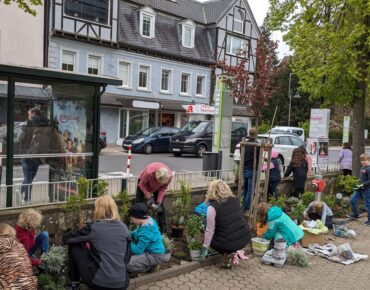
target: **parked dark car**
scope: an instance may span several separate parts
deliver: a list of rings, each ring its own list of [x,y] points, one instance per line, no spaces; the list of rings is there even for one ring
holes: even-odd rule
[[[170,151],[176,156],[180,156],[183,154],[195,154],[196,157],[202,157],[204,152],[212,150],[213,128],[213,121],[193,121],[188,123],[182,128],[180,132],[175,135],[171,138],[170,147]],[[231,143],[231,150],[233,151],[237,143],[239,143],[243,137],[247,135],[248,126],[246,123],[238,122],[232,122]]]
[[[98,145],[98,153],[100,153],[102,149],[106,148],[107,146],[106,131],[104,130],[100,130],[100,133]]]
[[[170,139],[173,135],[179,132],[179,128],[169,127],[150,127],[152,128],[147,128],[140,131],[136,134],[127,136],[123,141],[122,146],[124,150],[128,150],[129,145],[132,144],[132,152],[141,152],[146,154],[150,154],[153,152],[168,152]]]

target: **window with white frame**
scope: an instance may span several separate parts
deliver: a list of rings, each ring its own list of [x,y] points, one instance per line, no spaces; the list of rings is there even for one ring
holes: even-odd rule
[[[171,71],[169,70],[163,69],[161,75],[161,89],[159,89],[163,92],[170,92],[171,90]]]
[[[194,47],[195,29],[195,25],[192,21],[188,20],[182,24],[182,45],[185,47],[189,48],[193,48]]]
[[[119,69],[118,76],[122,81],[122,87],[126,87],[127,88],[131,87],[131,64],[126,62],[119,62]]]
[[[150,38],[154,38],[155,34],[155,12],[149,7],[144,7],[140,12],[140,35],[144,37]]]
[[[190,94],[190,74],[186,73],[182,73],[181,78],[181,93],[184,94]]]
[[[244,23],[244,15],[242,11],[240,10],[236,10],[234,14],[233,29],[234,32],[243,33]]]
[[[197,76],[196,91],[196,95],[199,96],[204,96],[205,94],[205,77],[203,76]]]
[[[226,53],[228,54],[235,55],[239,55],[241,51],[242,50],[246,50],[247,48],[247,44],[246,40],[236,37],[228,35],[227,37],[226,44]]]
[[[101,57],[97,56],[89,55],[88,58],[88,74],[99,75],[101,72]]]
[[[110,20],[109,16],[110,6],[110,0],[64,0],[64,14],[67,16],[79,18],[89,21],[94,22],[101,24],[108,25]]]
[[[140,64],[139,71],[139,83],[138,87],[141,89],[149,90],[149,76],[150,70],[149,66],[141,65]]]
[[[75,52],[67,51],[63,50],[62,53],[62,57],[61,66],[62,70],[69,71],[73,71],[75,70],[76,54]]]

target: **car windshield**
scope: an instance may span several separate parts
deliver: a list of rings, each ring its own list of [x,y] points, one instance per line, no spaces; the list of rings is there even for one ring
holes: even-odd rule
[[[182,133],[183,132],[193,132],[191,131],[199,125],[199,123],[197,122],[190,122],[186,124],[181,128]]]
[[[150,127],[152,128],[147,128],[140,131],[135,135],[143,135],[148,136],[159,130],[159,128],[157,127]]]
[[[263,143],[266,144],[268,140],[268,137],[266,137],[258,136],[257,138],[257,142],[259,143]],[[272,143],[272,138],[270,138],[270,139]]]
[[[274,129],[269,130],[267,133],[270,133],[271,130],[272,135],[273,134],[278,134],[285,133],[287,132],[282,129],[272,128]]]
[[[210,122],[202,122],[200,123],[189,123],[183,127],[184,128],[180,131],[196,133],[202,132],[206,128],[209,123]],[[187,127],[185,131],[184,129],[185,127],[190,124],[194,124],[193,125],[192,127]]]

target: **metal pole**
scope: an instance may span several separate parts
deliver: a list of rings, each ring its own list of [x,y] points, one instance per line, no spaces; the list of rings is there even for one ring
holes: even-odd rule
[[[290,73],[289,76],[289,85],[288,90],[289,104],[288,119],[288,126],[290,126],[291,112],[291,98],[292,100],[291,91],[291,77],[292,73]]]

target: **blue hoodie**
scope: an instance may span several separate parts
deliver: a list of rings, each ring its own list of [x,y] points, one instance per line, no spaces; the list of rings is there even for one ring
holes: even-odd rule
[[[283,238],[287,242],[287,246],[291,245],[297,242],[303,238],[304,234],[303,230],[299,227],[277,206],[272,206],[268,211],[267,226],[268,226],[267,230],[262,237],[268,240],[279,238]]]
[[[131,253],[134,255],[139,255],[145,253],[143,252],[148,252],[154,254],[165,254],[165,249],[162,237],[160,232],[158,226],[153,218],[149,217],[149,221],[146,223],[140,226],[135,230],[130,233],[132,238],[131,247]]]

